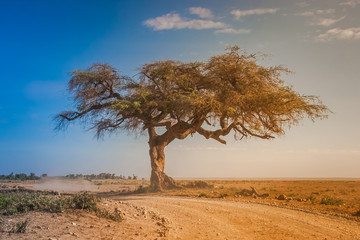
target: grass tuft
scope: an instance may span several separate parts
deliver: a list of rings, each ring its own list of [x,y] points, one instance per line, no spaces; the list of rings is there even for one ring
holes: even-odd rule
[[[320,204],[329,205],[334,205],[339,206],[345,203],[344,202],[342,199],[339,199],[337,198],[326,196],[323,199],[322,197]]]
[[[11,233],[25,233],[29,231],[30,231],[30,221],[31,220],[27,219],[23,221],[21,221],[19,222],[15,224],[15,225],[11,231]]]
[[[197,196],[201,198],[203,197],[206,198],[210,198],[210,196],[205,193],[201,193]]]

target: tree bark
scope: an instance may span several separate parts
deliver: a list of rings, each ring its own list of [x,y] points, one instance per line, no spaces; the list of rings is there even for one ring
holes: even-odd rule
[[[165,163],[165,155],[164,150],[166,145],[167,145],[165,141],[160,141],[159,137],[157,136],[151,136],[151,133],[150,135],[149,146],[150,148],[149,153],[151,161],[151,169],[152,169],[150,181],[150,190],[153,191],[161,191],[167,189],[172,189],[177,187],[175,180],[164,173]]]

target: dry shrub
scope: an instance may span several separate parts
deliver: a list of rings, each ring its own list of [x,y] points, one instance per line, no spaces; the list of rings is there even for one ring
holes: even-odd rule
[[[184,185],[184,187],[189,188],[213,188],[213,185],[206,183],[208,182],[202,181],[193,181],[195,182],[190,182]]]
[[[343,204],[345,202],[341,199],[335,198],[334,197],[324,196],[326,197],[322,198],[320,203],[326,205],[334,205],[338,206]]]
[[[15,224],[15,225],[11,231],[13,233],[25,233],[29,231],[30,231],[30,226],[29,226],[30,221],[31,220],[27,219],[23,221],[21,221],[19,222]]]

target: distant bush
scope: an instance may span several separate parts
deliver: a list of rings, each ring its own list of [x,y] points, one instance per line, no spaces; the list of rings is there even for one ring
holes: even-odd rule
[[[227,193],[221,193],[219,196],[219,198],[224,198],[229,196],[229,194]]]
[[[94,179],[130,179],[136,180],[138,178],[134,173],[133,176],[128,176],[127,178],[123,175],[120,175],[118,176],[113,173],[101,173],[99,174],[78,174],[69,174],[65,176],[66,178],[73,179],[77,179],[82,178],[91,180]]]
[[[202,197],[206,198],[210,198],[210,196],[205,193],[201,193],[197,196],[201,198]]]
[[[322,198],[320,203],[326,205],[336,205],[338,206],[343,204],[344,203],[342,199],[335,198],[327,196],[323,197],[325,198]]]
[[[30,173],[30,175],[24,174],[26,173],[22,173],[14,174],[13,172],[8,175],[0,175],[0,180],[19,180],[23,181],[28,180],[37,180],[41,178],[37,176],[36,177],[35,173]]]
[[[150,191],[149,187],[145,187],[141,185],[140,185],[136,191],[135,189],[135,193],[146,193],[150,192]]]
[[[316,198],[314,195],[310,195],[309,199],[312,204],[315,204]]]
[[[195,182],[190,182],[184,185],[184,187],[189,188],[213,188],[213,185],[211,185],[204,181],[193,181]]]

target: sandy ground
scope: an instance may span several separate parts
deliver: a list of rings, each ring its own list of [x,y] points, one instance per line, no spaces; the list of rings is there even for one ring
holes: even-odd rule
[[[360,223],[342,218],[310,213],[289,209],[244,201],[214,200],[198,199],[179,197],[129,196],[127,197],[113,197],[102,202],[103,207],[111,209],[116,208],[123,213],[125,219],[119,223],[97,217],[92,214],[79,211],[61,214],[37,213],[29,213],[5,219],[9,225],[14,222],[28,218],[31,219],[29,232],[24,234],[16,234],[0,233],[0,239],[119,239],[213,239],[332,239],[360,239]]]
[[[130,199],[126,199],[127,202],[136,206],[141,206],[151,210],[155,210],[161,215],[165,216],[170,222],[166,225],[168,229],[167,235],[167,239],[277,239],[360,239],[360,223],[332,217],[328,217],[317,214],[306,213],[299,211],[266,205],[240,201],[208,200],[161,197],[138,197]]]
[[[83,211],[70,211],[58,214],[39,212],[31,212],[10,216],[0,216],[0,240],[31,239],[59,240],[64,239],[101,239],[105,240],[116,239],[132,240],[197,239],[205,240],[212,239],[307,239],[360,239],[360,223],[359,218],[347,218],[342,215],[332,214],[337,212],[320,211],[316,210],[320,205],[311,205],[313,208],[306,208],[312,203],[304,202],[301,209],[296,205],[292,206],[289,201],[279,201],[272,198],[267,201],[248,198],[210,198],[200,198],[193,195],[183,196],[169,196],[169,194],[189,194],[188,190],[183,190],[157,195],[121,195],[124,189],[130,189],[134,187],[130,185],[120,185],[112,181],[107,184],[103,183],[99,185],[91,186],[86,183],[81,183],[82,188],[86,186],[96,193],[102,193],[103,200],[99,206],[112,211],[116,209],[121,212],[124,219],[122,222],[116,222],[95,216],[94,214]],[[29,219],[29,227],[26,233],[9,233],[16,223]],[[77,191],[75,182],[66,181],[56,187],[68,188],[66,190]],[[353,194],[357,193],[357,185],[351,185],[344,197],[348,195],[348,199],[353,199]],[[216,186],[208,190],[209,194],[214,191],[218,192],[227,190]],[[10,183],[2,184],[7,188],[14,189],[19,183]],[[34,189],[34,183],[19,184],[24,188]],[[291,183],[292,188],[297,189],[299,194],[303,191],[295,183]],[[326,183],[325,193],[329,192],[327,188],[336,189],[336,186],[331,187],[330,183]],[[321,192],[321,188],[315,184],[308,191],[313,191],[314,187]],[[205,191],[204,188],[196,191]],[[272,204],[275,200],[276,204]],[[347,206],[337,207],[342,208]]]

